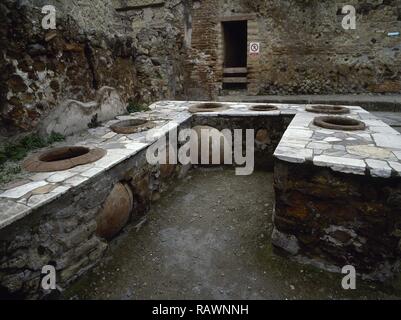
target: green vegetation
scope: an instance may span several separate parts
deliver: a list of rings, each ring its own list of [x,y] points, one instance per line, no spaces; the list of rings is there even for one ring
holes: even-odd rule
[[[20,172],[21,170],[20,166],[16,162],[21,160],[25,158],[30,151],[41,148],[51,145],[56,142],[61,141],[65,139],[63,135],[56,133],[52,133],[49,137],[43,138],[36,134],[29,135],[14,143],[9,143],[1,147],[0,148],[0,183],[5,183],[12,180],[12,176]]]
[[[8,163],[1,164],[0,167],[0,184],[6,183],[12,180],[15,175],[21,172],[21,168],[19,164],[14,162],[6,162]]]
[[[150,109],[145,105],[137,103],[132,100],[130,100],[128,101],[127,112],[130,113],[134,113],[138,112],[149,111]]]

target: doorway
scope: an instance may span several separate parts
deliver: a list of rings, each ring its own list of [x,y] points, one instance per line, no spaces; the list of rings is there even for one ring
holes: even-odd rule
[[[246,89],[247,85],[247,28],[247,20],[240,21],[227,21],[222,23],[224,42],[224,66],[223,89]]]
[[[233,68],[246,67],[247,63],[247,21],[246,20],[242,21],[235,21],[223,22],[224,42],[224,68]]]

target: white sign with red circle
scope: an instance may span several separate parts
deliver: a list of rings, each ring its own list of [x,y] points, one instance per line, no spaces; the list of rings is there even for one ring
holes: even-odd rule
[[[250,44],[249,51],[250,49],[250,54],[253,55],[258,55],[260,52],[260,43],[258,42],[251,42]]]

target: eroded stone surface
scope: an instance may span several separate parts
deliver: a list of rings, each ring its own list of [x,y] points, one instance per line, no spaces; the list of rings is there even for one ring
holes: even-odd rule
[[[357,145],[355,146],[347,146],[347,151],[351,154],[357,155],[368,158],[381,159],[386,159],[390,157],[391,153],[392,152],[383,148],[379,148],[374,146],[364,145]]]
[[[353,265],[359,273],[376,280],[385,280],[397,273],[401,247],[399,245],[401,234],[399,230],[400,217],[401,182],[383,178],[389,176],[390,170],[386,162],[378,160],[370,160],[369,164],[374,177],[359,175],[346,175],[324,168],[303,164],[293,164],[281,161],[275,165],[275,180],[276,202],[274,222],[275,227],[281,235],[273,244],[298,257],[297,261],[314,265],[320,268],[337,272],[345,265]],[[299,251],[294,250],[294,243],[298,243]]]
[[[10,200],[2,200],[4,201],[0,201],[0,227],[2,228],[10,224],[18,218],[20,218],[24,215],[30,212],[30,208],[28,206],[18,203],[16,203]]]
[[[399,160],[401,160],[401,151],[393,151],[393,152],[396,156],[398,159]]]
[[[48,182],[55,183],[62,182],[75,175],[76,173],[74,172],[67,171],[58,173],[52,175],[48,178],[47,179]]]
[[[313,155],[313,151],[310,149],[293,148],[285,146],[279,146],[276,150],[275,152],[275,156],[280,159],[286,161],[294,163],[304,163],[307,159],[311,160]]]
[[[391,169],[387,162],[379,160],[369,159],[366,162],[370,170],[371,175],[374,177],[382,177],[387,178],[391,176]]]
[[[401,142],[400,135],[391,134],[387,134],[377,133],[378,134],[373,134],[373,137],[377,145],[377,146],[382,147],[388,148],[401,149]]]
[[[47,185],[47,182],[43,181],[38,181],[36,182],[31,182],[12,189],[10,189],[0,194],[0,198],[3,198],[18,199],[30,192],[40,187]]]
[[[293,235],[288,235],[281,232],[274,228],[272,234],[272,243],[288,252],[292,255],[297,255],[300,249],[299,246],[297,238]]]
[[[390,166],[392,167],[397,174],[397,175],[401,176],[401,164],[399,162],[389,161]]]
[[[328,166],[334,170],[343,172],[348,173],[353,173],[363,175],[365,171],[366,166],[364,160],[346,158],[344,157],[338,157],[323,155],[315,156],[313,162],[316,166]]]

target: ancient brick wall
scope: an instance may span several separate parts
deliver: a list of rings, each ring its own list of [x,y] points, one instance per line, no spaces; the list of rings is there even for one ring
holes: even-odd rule
[[[240,20],[243,15],[255,14],[255,18],[248,18],[248,43],[254,41],[261,43],[261,54],[256,58],[251,58],[248,54],[248,94],[314,94],[357,93],[401,93],[401,70],[400,37],[389,37],[388,32],[399,31],[401,26],[401,1],[350,1],[346,3],[354,5],[357,11],[357,19],[356,30],[344,30],[341,23],[344,15],[340,12],[344,3],[340,1],[298,1],[292,0],[278,1],[274,0],[264,1],[221,1],[194,1],[193,13],[193,32],[191,49],[197,53],[197,67],[189,64],[191,79],[200,83],[196,86],[191,83],[187,84],[202,97],[205,92],[213,96],[219,95],[221,87],[222,56],[225,48],[221,48],[221,18],[236,17]]]
[[[400,30],[401,24],[400,12],[401,8],[401,1],[395,1],[350,1],[346,3],[354,5],[357,11],[356,30],[343,30],[341,23],[344,16],[341,12],[343,1],[310,1],[306,4],[300,1],[267,1],[265,6],[260,12],[262,18],[260,24],[264,48],[263,55],[261,92],[272,94],[291,94],[296,93],[307,94],[356,93],[370,92],[377,93],[401,93],[401,73],[400,37],[393,38],[388,36],[388,32]]]
[[[221,32],[218,20],[219,4],[217,0],[207,0],[202,2],[196,1],[193,2],[193,7],[191,12],[192,18],[192,40],[188,49],[188,57],[185,65],[186,73],[186,95],[189,97],[208,99],[212,98],[218,90],[220,80],[222,75],[218,72],[221,67],[217,61],[217,52],[218,40],[217,35]]]

